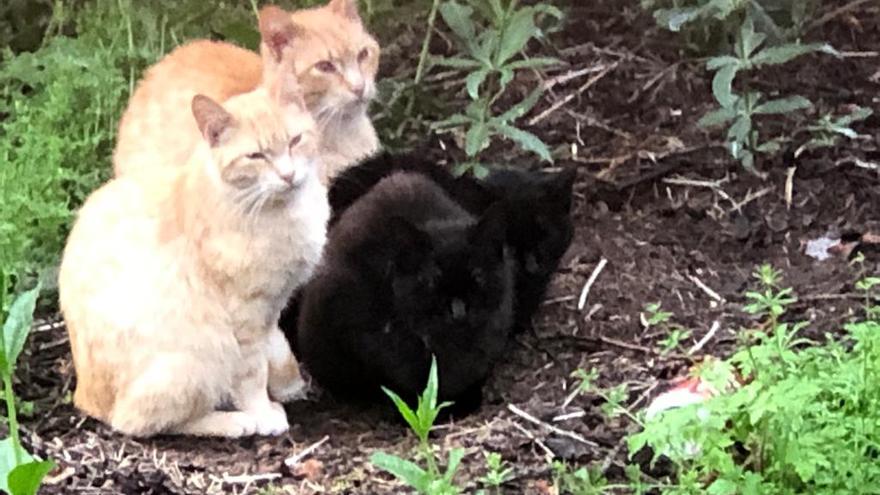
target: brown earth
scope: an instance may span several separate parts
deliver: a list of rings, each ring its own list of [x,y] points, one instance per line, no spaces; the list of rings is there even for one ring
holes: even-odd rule
[[[486,388],[486,402],[476,414],[438,427],[434,442],[442,449],[460,445],[468,449],[458,480],[473,492],[485,470],[482,451],[498,451],[516,470],[504,493],[547,493],[553,479],[546,452],[577,465],[597,463],[611,480],[621,480],[627,453],[621,439],[633,427],[625,420],[604,421],[596,396],[577,396],[563,407],[573,382],[569,373],[578,368],[597,368],[602,387],[628,383],[630,406],[644,406],[668,380],[679,376],[705,356],[725,356],[741,328],[756,323],[741,311],[745,291],[756,286],[750,274],[759,264],[768,263],[782,270],[784,285],[793,287],[800,299],[786,318],[811,321],[810,336],[834,331],[859,314],[860,302],[852,284],[866,273],[880,273],[879,246],[863,243],[866,262],[852,265],[843,255],[821,262],[805,255],[803,242],[826,235],[880,233],[879,115],[855,126],[864,137],[827,150],[758,163],[769,175],[765,181],[743,171],[727,157],[717,135],[696,129],[693,123],[711,106],[710,75],[676,43],[680,39],[655,27],[652,19],[630,1],[571,2],[565,28],[533,51],[562,58],[570,65],[544,73],[527,73],[516,82],[524,96],[540,77],[550,88],[544,100],[522,122],[558,150],[557,165],[579,167],[575,206],[576,238],[554,281],[531,334],[520,336]],[[48,322],[35,330],[19,368],[17,390],[34,411],[23,419],[24,442],[39,455],[55,459],[59,465],[41,493],[254,493],[271,485],[281,493],[401,493],[407,491],[370,465],[367,458],[377,449],[406,454],[416,445],[412,436],[380,410],[339,404],[319,395],[288,407],[292,428],[285,437],[234,441],[167,438],[144,441],[126,439],[76,412],[69,401],[75,381],[64,327]],[[880,5],[864,2],[855,10],[832,13],[844,2],[826,2],[821,21],[808,31],[808,40],[827,40],[848,56],[811,55],[760,76],[755,87],[805,95],[817,104],[816,112],[839,111],[853,102],[880,111]],[[664,356],[659,349],[666,332],[642,327],[639,314],[647,303],[656,302],[675,314],[673,322],[693,331],[678,350]],[[399,54],[416,52],[412,47],[395,46],[386,35],[386,74],[413,62]],[[577,310],[577,299],[587,279],[603,258],[608,263],[593,284],[584,310]],[[511,412],[511,405],[576,436],[554,433]],[[288,469],[283,460],[326,438],[298,468]],[[786,166],[795,166],[790,208],[785,201]],[[685,353],[717,323],[718,331],[697,353]],[[775,119],[761,128],[772,134],[783,122]],[[497,148],[506,156],[514,149],[505,142]],[[414,24],[400,32],[420,32]],[[569,412],[571,419],[553,420]]]

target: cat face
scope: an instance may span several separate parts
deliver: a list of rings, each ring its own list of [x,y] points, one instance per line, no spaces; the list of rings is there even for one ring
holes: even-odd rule
[[[430,338],[431,334],[454,338],[450,333],[471,337],[502,328],[508,324],[507,317],[511,310],[509,301],[510,265],[505,247],[505,214],[502,207],[489,210],[477,224],[466,227],[456,225],[442,226],[430,234],[397,217],[391,219],[389,241],[399,249],[390,269],[392,297],[396,318],[390,325],[403,325],[406,332]]]
[[[290,25],[284,29],[282,22],[273,23],[264,21],[272,18],[273,14],[261,15],[261,31],[264,45],[275,46],[277,52],[291,58],[308,107],[318,119],[320,123],[359,108],[363,108],[376,94],[375,80],[378,67],[380,51],[378,43],[365,29],[358,12],[356,0],[332,0],[323,7],[299,10],[289,15]]]
[[[314,121],[306,110],[297,86],[291,75],[288,80],[281,80],[277,85],[234,97],[221,105],[204,96],[198,95],[193,100],[192,109],[199,128],[210,150],[209,174],[231,192],[244,211],[258,211],[265,205],[285,202],[298,189],[310,180],[317,180],[319,164],[318,136]]]

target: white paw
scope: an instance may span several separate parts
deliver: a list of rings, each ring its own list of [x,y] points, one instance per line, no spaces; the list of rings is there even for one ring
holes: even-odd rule
[[[224,414],[224,422],[223,429],[228,437],[234,438],[254,435],[258,429],[258,422],[256,417],[244,412],[237,411]]]
[[[270,396],[275,400],[284,403],[290,402],[294,400],[304,399],[308,390],[308,383],[300,376],[297,377],[281,387],[270,387],[269,392]]]
[[[270,402],[268,407],[254,413],[256,420],[256,432],[258,435],[275,436],[283,434],[289,429],[289,425],[286,413],[281,405],[276,402]]]

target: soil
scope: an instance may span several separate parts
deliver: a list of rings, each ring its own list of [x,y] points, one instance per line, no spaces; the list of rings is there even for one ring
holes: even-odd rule
[[[634,427],[625,420],[603,420],[597,396],[571,396],[572,370],[596,368],[600,387],[628,383],[630,406],[644,407],[667,383],[707,356],[725,357],[744,328],[758,324],[742,311],[745,291],[755,287],[751,272],[764,262],[781,270],[784,286],[792,286],[799,299],[785,318],[810,321],[809,336],[833,332],[861,313],[861,301],[853,285],[864,273],[880,273],[877,245],[862,241],[864,263],[852,263],[842,254],[821,262],[805,254],[804,242],[827,235],[856,239],[863,233],[880,233],[880,115],[855,126],[863,138],[843,141],[838,146],[792,157],[801,135],[781,157],[758,162],[766,180],[746,172],[730,160],[718,134],[698,130],[693,123],[711,106],[710,76],[702,61],[682,49],[677,36],[656,28],[651,17],[629,1],[571,2],[565,27],[532,51],[561,58],[569,64],[544,73],[525,73],[513,84],[523,96],[541,79],[550,88],[542,101],[522,122],[563,155],[554,165],[579,168],[574,213],[576,236],[530,332],[513,341],[508,359],[497,366],[479,412],[438,426],[434,440],[441,450],[462,445],[467,451],[458,479],[472,493],[486,469],[482,451],[498,451],[514,468],[514,478],[504,485],[504,493],[553,493],[548,454],[576,465],[598,464],[611,480],[621,480],[628,454],[621,438]],[[367,462],[371,453],[379,449],[406,455],[416,444],[411,434],[379,408],[340,404],[316,391],[309,400],[289,405],[290,433],[281,437],[233,441],[172,438],[133,441],[76,412],[70,400],[75,381],[65,329],[50,318],[35,329],[19,368],[16,390],[34,409],[23,421],[24,441],[35,452],[58,463],[42,493],[255,493],[270,487],[277,493],[401,493],[407,490]],[[755,87],[809,97],[818,106],[812,114],[843,110],[853,102],[880,111],[880,8],[872,2],[832,15],[845,2],[825,2],[823,21],[808,31],[807,40],[827,40],[847,56],[808,55],[791,64],[760,74]],[[639,315],[651,301],[674,313],[673,322],[693,332],[676,351],[661,353],[666,330],[643,327]],[[392,45],[390,36],[384,36],[389,49],[382,71],[394,73],[416,50]],[[576,308],[584,284],[603,258],[608,261],[591,288],[584,309]],[[568,434],[559,434],[511,412],[511,405]],[[283,461],[326,438],[296,466],[289,469]],[[790,205],[786,200],[787,167],[794,167]],[[686,353],[715,326],[717,330],[696,353]],[[515,156],[513,146],[502,142],[497,156]],[[772,135],[782,122],[771,119],[761,130]],[[447,149],[456,147],[445,135]]]

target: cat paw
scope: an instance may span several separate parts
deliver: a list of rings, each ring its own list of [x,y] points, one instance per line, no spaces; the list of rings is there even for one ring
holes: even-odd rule
[[[256,432],[258,435],[271,436],[275,436],[283,434],[289,429],[289,425],[286,412],[282,406],[276,402],[270,402],[266,408],[254,413],[256,420]]]
[[[237,412],[230,412],[225,415],[222,428],[225,432],[225,436],[232,438],[251,436],[257,433],[258,427],[257,419],[247,413],[235,411]]]
[[[308,390],[308,384],[301,376],[297,376],[282,386],[269,387],[269,394],[273,400],[284,403],[305,398]]]

